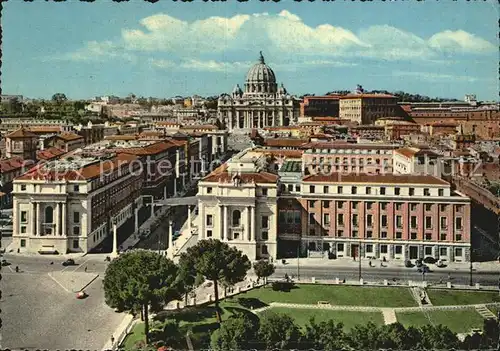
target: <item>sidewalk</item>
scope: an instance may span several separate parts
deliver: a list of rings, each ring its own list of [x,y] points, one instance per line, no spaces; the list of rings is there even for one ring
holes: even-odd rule
[[[359,267],[359,260],[354,261],[352,258],[339,258],[335,259],[317,258],[292,258],[286,259],[286,263],[284,266],[281,259],[275,260],[275,264],[277,268],[286,267],[294,267],[298,264],[302,267],[332,267],[355,268]],[[494,272],[500,272],[500,263],[497,261],[490,261],[488,262],[473,262],[473,271]],[[449,270],[460,271],[470,271],[470,262],[452,262],[447,264],[447,266],[442,268],[436,268],[445,271]],[[385,268],[402,269],[407,269],[403,260],[389,260],[383,264]],[[368,266],[370,260],[363,258],[360,263],[364,267]],[[371,259],[372,263],[375,267],[379,266],[381,261]],[[436,266],[433,264],[426,264],[432,269]]]

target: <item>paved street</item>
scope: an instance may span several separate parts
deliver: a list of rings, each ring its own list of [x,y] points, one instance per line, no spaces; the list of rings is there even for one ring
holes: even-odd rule
[[[365,263],[362,267],[362,278],[366,281],[374,282],[379,280],[381,283],[384,279],[391,280],[395,279],[403,281],[413,280],[418,281],[422,281],[422,274],[417,272],[417,268],[406,268],[370,267]],[[337,276],[339,279],[354,280],[358,279],[359,267],[344,267],[332,264],[329,266],[318,266],[314,267],[308,266],[299,266],[300,279],[309,279],[312,277],[319,279],[335,279]],[[453,270],[443,268],[437,269],[429,273],[425,274],[425,280],[429,282],[438,283],[441,279],[444,284],[448,281],[448,273],[453,284],[464,285],[469,285],[469,272]],[[473,272],[473,284],[478,283],[489,286],[498,286],[498,281],[500,273],[488,272]],[[284,266],[278,263],[275,274],[272,277],[278,278],[282,278],[286,272],[290,276],[297,277],[297,265],[288,264]]]
[[[102,284],[103,273],[106,267],[106,263],[95,258],[89,259],[85,257],[76,261],[81,265],[66,268],[60,264],[65,260],[60,257],[16,257],[16,255],[6,255],[6,259],[12,264],[7,267],[2,267],[2,340],[1,347],[12,349],[101,349],[115,331],[125,315],[115,312],[105,305]],[[85,289],[90,296],[83,300],[77,300],[74,293],[68,292],[55,281],[49,277],[48,272],[54,271],[77,272],[83,272],[86,265],[90,276],[91,271],[98,272],[101,276]],[[15,273],[16,264],[20,269],[21,273]]]

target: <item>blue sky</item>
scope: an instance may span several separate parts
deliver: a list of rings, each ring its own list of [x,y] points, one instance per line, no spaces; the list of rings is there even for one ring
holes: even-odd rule
[[[473,2],[444,0],[436,1],[361,2],[357,1],[316,2],[283,0],[278,3],[253,0],[241,3],[234,0],[213,3],[194,0],[191,4],[165,0],[152,4],[139,0],[121,3],[104,0],[88,3],[72,0],[56,3],[35,0],[33,4],[14,0],[5,3],[2,17],[3,39],[2,90],[4,94],[20,94],[35,98],[48,98],[59,91],[74,99],[113,94],[123,96],[132,93],[145,96],[166,97],[177,95],[215,95],[231,91],[236,83],[243,84],[247,70],[258,58],[259,49],[263,51],[267,62],[274,70],[278,79],[293,94],[313,93],[320,95],[332,90],[353,89],[357,83],[368,89],[402,90],[424,95],[459,98],[473,92],[482,100],[498,100],[498,6],[495,1]]]

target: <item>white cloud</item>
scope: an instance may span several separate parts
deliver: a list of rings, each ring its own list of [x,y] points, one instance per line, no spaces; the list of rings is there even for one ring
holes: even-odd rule
[[[198,60],[189,60],[180,64],[180,67],[190,70],[204,71],[227,72],[236,72],[244,70],[247,70],[249,66],[251,66],[252,62],[220,62],[213,60],[204,61]]]
[[[149,64],[154,67],[159,68],[165,69],[168,68],[172,68],[176,66],[176,63],[173,61],[161,59],[156,59],[150,58],[148,61]]]
[[[443,74],[430,72],[400,71],[393,72],[393,76],[402,76],[413,77],[417,79],[426,81],[431,82],[448,82],[452,81],[471,82],[476,82],[482,79],[470,76],[459,75]]]
[[[430,47],[444,51],[459,51],[471,53],[482,52],[493,52],[498,49],[491,43],[474,35],[461,30],[453,31],[447,30],[433,35],[429,40]]]
[[[379,60],[439,61],[444,58],[443,53],[484,53],[494,50],[494,45],[485,40],[462,30],[454,31],[447,30],[433,35],[427,39],[388,25],[373,26],[362,29],[355,33],[347,29],[326,23],[314,27],[304,23],[299,16],[283,9],[279,14],[262,13],[247,15],[242,14],[229,17],[211,17],[189,22],[162,13],[143,18],[139,23],[141,27],[122,30],[121,40],[117,42],[108,41],[87,43],[85,47],[75,52],[64,55],[66,59],[83,61],[110,58],[134,59],[134,53],[147,52],[150,57],[152,52],[165,53],[188,58],[177,68],[187,68],[210,71],[236,71],[242,66],[241,62],[249,59],[256,60],[258,51],[265,49],[267,56],[273,57],[273,66],[286,65],[292,60],[297,61],[299,65],[335,66],[340,67],[349,65],[348,60],[360,58],[369,58]],[[235,59],[232,63],[215,61],[213,57],[223,55]],[[160,68],[176,68],[169,63],[153,62],[151,64]],[[203,59],[211,54],[211,60]]]

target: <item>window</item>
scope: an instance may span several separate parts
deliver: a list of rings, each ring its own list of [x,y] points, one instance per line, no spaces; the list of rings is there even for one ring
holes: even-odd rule
[[[338,201],[337,203],[337,207],[338,209],[342,209],[344,205],[344,202],[342,201]]]
[[[397,187],[394,189],[395,195],[400,195],[400,189],[401,188]]]
[[[239,226],[241,223],[241,212],[238,210],[234,210],[232,216],[232,222],[233,226]]]
[[[289,184],[288,187],[287,186],[289,192],[292,192],[293,190],[293,185]]]
[[[21,239],[20,242],[20,246],[22,247],[26,247],[26,239]]]
[[[343,235],[343,230],[337,230],[337,237],[342,237]]]
[[[206,218],[206,225],[210,227],[213,226],[213,216],[211,215],[207,215]]]
[[[75,235],[79,235],[80,233],[80,227],[78,226],[74,226],[73,229],[73,234]]]
[[[358,206],[358,202],[355,201],[351,202],[352,211],[353,210],[357,210]]]
[[[323,193],[328,193],[328,186],[324,186],[323,189]]]
[[[314,208],[315,204],[315,201],[313,200],[309,200],[308,203],[309,208]]]
[[[380,245],[380,253],[385,254],[387,254],[388,250],[388,246],[386,245]]]
[[[309,216],[309,224],[314,224],[315,222],[314,214],[312,213],[310,213]]]
[[[26,233],[27,227],[25,226],[21,226],[21,233],[24,234]]]
[[[73,249],[78,249],[79,247],[79,241],[77,240],[73,240],[73,246],[72,244]]]
[[[268,240],[268,233],[267,231],[263,231],[261,236],[263,241],[264,239],[265,241]]]
[[[447,229],[448,225],[447,224],[447,218],[445,217],[440,217],[440,225],[441,229]]]
[[[329,208],[330,202],[331,201],[323,201],[323,208]]]
[[[261,222],[262,228],[269,228],[269,217],[267,216],[262,216],[262,218]]]
[[[355,227],[359,226],[358,225],[358,216],[357,214],[353,214],[352,217],[352,225]]]
[[[366,194],[371,194],[372,193],[371,188],[372,187],[366,187]]]
[[[463,222],[461,217],[457,217],[455,220],[455,226],[456,230],[462,230],[463,228],[463,223],[461,222]]]
[[[262,196],[268,196],[268,189],[267,188],[263,188],[262,191]]]
[[[298,192],[300,192],[300,185],[296,185],[295,187],[295,191]]]
[[[373,244],[366,244],[366,252],[368,253],[372,253],[373,251]]]
[[[338,243],[337,246],[337,251],[344,252],[344,244],[342,243]]]
[[[368,238],[372,238],[373,234],[372,230],[367,230],[366,233],[366,237]]]
[[[45,208],[45,223],[53,223],[53,208],[50,206],[49,206]]]
[[[324,214],[323,217],[323,224],[325,225],[329,225],[330,223],[330,215],[328,214]]]
[[[212,194],[212,187],[207,187],[207,194]]]
[[[316,231],[315,228],[310,228],[309,230],[309,234],[310,236],[314,236],[316,235]]]
[[[396,245],[395,248],[395,254],[399,255],[402,254],[402,246],[400,245]]]
[[[357,194],[357,187],[356,186],[352,186],[351,189],[351,193],[353,194]]]
[[[414,188],[409,188],[409,196],[414,196],[415,190]]]
[[[381,195],[385,195],[386,193],[386,188],[385,187],[381,187],[380,189],[380,193]]]
[[[411,203],[410,206],[410,211],[416,211],[417,209],[417,204],[413,203]]]
[[[26,223],[27,221],[27,211],[21,211],[21,221],[22,223]]]
[[[345,225],[344,224],[344,218],[343,214],[338,214],[337,219],[337,224],[341,226]]]
[[[213,233],[212,234],[212,230],[207,230],[206,235],[207,239],[208,238],[212,237]]]
[[[455,255],[456,257],[460,257],[460,259],[463,255],[463,249],[461,248],[455,248]]]
[[[383,231],[380,233],[380,237],[384,239],[387,238],[387,232],[386,231]]]
[[[438,196],[440,196],[440,197],[444,196],[444,189],[438,189]]]
[[[383,227],[387,227],[387,215],[382,215],[381,218],[381,226]]]
[[[76,223],[80,223],[80,213],[76,211],[74,212],[73,213],[73,222]]]
[[[460,234],[456,234],[455,239],[457,241],[462,241],[462,235]]]
[[[358,231],[357,230],[353,230],[352,232],[352,236],[353,238],[357,238],[358,236]]]
[[[425,233],[425,240],[429,241],[432,240],[432,233]]]
[[[412,240],[416,240],[417,238],[417,233],[415,232],[411,232],[410,235],[410,239]]]
[[[417,227],[417,217],[415,216],[411,216],[410,219],[410,225],[411,229],[416,229]]]
[[[432,229],[432,217],[428,216],[426,216],[425,219],[425,228],[428,229]]]
[[[401,203],[396,203],[395,208],[397,211],[401,211],[403,206],[403,204]]]
[[[447,209],[447,205],[443,204],[440,205],[440,210],[441,212],[445,212]]]
[[[315,191],[315,186],[311,185],[310,187],[309,185],[309,191],[310,193],[314,193]]]
[[[432,211],[432,204],[425,204],[425,211]]]
[[[397,239],[402,239],[402,232],[399,232],[399,231],[395,233],[396,240]]]
[[[373,203],[371,202],[366,202],[366,208],[367,210],[371,210],[373,206]]]
[[[386,209],[387,211],[387,203],[383,202],[381,203],[380,204],[380,209],[385,211]]]
[[[344,193],[343,192],[343,187],[342,186],[338,186],[337,188],[337,192],[340,194]]]
[[[268,250],[267,245],[262,245],[261,248],[261,254],[266,255],[268,254]]]
[[[79,192],[79,185],[74,185],[73,188],[74,192]]]
[[[368,216],[367,214],[367,218],[366,223],[368,227],[371,227],[373,224],[373,215],[369,214]]]
[[[21,185],[21,191],[26,191],[26,185],[22,184],[24,185]]]
[[[443,241],[447,240],[447,234],[443,233],[441,234],[440,235],[440,240]]]
[[[439,252],[440,256],[447,256],[448,254],[447,248],[445,247],[443,247],[439,249]]]
[[[455,207],[455,211],[458,212],[463,212],[463,210],[464,206],[462,205],[456,205]]]
[[[424,191],[424,196],[430,196],[430,192],[429,188],[424,188],[423,193]]]
[[[432,247],[425,247],[424,250],[424,255],[427,256],[432,256]]]
[[[403,226],[402,220],[402,216],[398,216],[400,215],[396,216],[396,227],[398,228],[402,228]]]
[[[234,236],[233,239],[238,240],[240,237],[240,233],[238,232],[234,232],[233,235]]]

